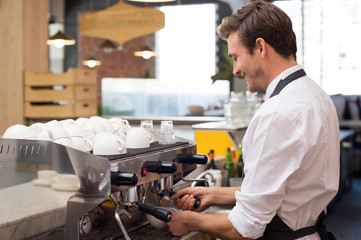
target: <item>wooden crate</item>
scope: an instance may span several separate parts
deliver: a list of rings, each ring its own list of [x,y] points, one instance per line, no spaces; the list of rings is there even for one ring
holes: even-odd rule
[[[74,96],[75,100],[83,100],[96,99],[97,93],[97,86],[95,85],[78,85],[80,86],[75,86],[74,92]]]
[[[25,86],[24,88],[25,98],[24,96],[25,101],[30,102],[46,102],[73,100],[75,99],[74,89],[77,88],[72,85],[67,85],[65,88],[61,89],[55,89],[51,86],[48,88],[44,87],[38,88],[40,87]]]
[[[97,74],[95,70],[79,69],[69,68],[67,72],[59,74],[56,74],[51,72],[29,71],[25,70],[25,78],[24,82],[25,86],[41,86],[58,85],[81,84],[97,84]]]
[[[69,118],[84,117],[97,116],[97,104],[96,100],[84,100],[82,101],[78,101],[74,103],[70,102],[65,103],[61,104],[40,104],[28,102],[25,102],[25,116],[28,118]]]
[[[25,71],[24,78],[24,93],[25,107],[24,114],[26,118],[66,118],[87,117],[97,115],[97,84],[96,73],[94,70],[74,69],[69,69],[66,73],[56,74],[49,72],[45,72]]]

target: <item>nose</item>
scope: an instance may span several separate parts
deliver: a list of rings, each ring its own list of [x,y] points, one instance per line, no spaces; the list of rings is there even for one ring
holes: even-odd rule
[[[240,75],[240,71],[234,68],[233,71],[233,75],[235,76],[239,76]]]
[[[240,69],[239,71],[235,65],[234,63],[233,66],[233,75],[236,76],[240,75]]]

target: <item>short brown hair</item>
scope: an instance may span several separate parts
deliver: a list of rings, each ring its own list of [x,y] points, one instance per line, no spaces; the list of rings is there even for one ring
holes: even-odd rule
[[[222,22],[219,26],[217,30],[219,37],[225,40],[227,39],[230,33],[237,31],[241,42],[248,50],[251,55],[253,52],[257,38],[262,38],[270,45],[274,48],[276,52],[286,58],[292,56],[296,59],[297,46],[295,33],[293,32],[291,20],[285,12],[273,4],[265,1],[256,0],[250,2],[241,8],[237,10],[237,12],[230,16],[223,18]]]

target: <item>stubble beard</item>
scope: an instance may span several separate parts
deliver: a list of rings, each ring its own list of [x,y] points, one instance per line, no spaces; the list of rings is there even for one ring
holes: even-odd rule
[[[251,74],[246,75],[246,80],[248,85],[248,89],[249,91],[254,93],[257,92],[265,91],[266,89],[265,90],[263,86],[264,84],[264,75],[265,77],[264,71],[261,67],[257,67],[254,72]],[[247,78],[251,79],[249,80],[251,81],[247,81]]]

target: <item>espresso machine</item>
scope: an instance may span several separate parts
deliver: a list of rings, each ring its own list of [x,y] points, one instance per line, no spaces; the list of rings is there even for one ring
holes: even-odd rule
[[[205,155],[196,153],[196,142],[177,137],[175,144],[162,145],[157,142],[151,143],[150,148],[138,149],[127,149],[127,154],[98,156],[78,151],[70,148],[66,149],[74,170],[80,181],[80,189],[76,194],[69,198],[67,205],[67,212],[64,235],[64,239],[136,239],[140,236],[144,239],[173,239],[168,230],[158,231],[152,228],[147,221],[145,214],[149,214],[165,222],[171,221],[172,213],[160,207],[171,206],[170,198],[177,189],[177,183],[193,181],[205,181],[184,178],[195,169],[198,164],[206,164],[208,159]],[[149,238],[143,237],[145,232]],[[154,231],[155,237],[150,233]]]
[[[176,143],[164,145],[154,142],[149,148],[135,149],[127,149],[127,154],[102,156],[88,153],[48,141],[36,140],[6,139],[0,138],[0,209],[3,213],[0,217],[0,233],[3,239],[63,239],[67,240],[76,239],[133,239],[175,239],[167,230],[156,230],[148,223],[146,215],[149,214],[165,222],[170,221],[173,213],[159,207],[170,206],[172,202],[169,197],[176,191],[190,185],[187,175],[196,169],[197,164],[206,164],[207,156],[196,153],[196,143],[186,139],[175,137]],[[48,186],[38,186],[34,182],[37,177],[37,171],[43,169],[53,170],[60,174],[72,174],[77,176],[80,186],[75,192],[69,192],[57,191]]]

